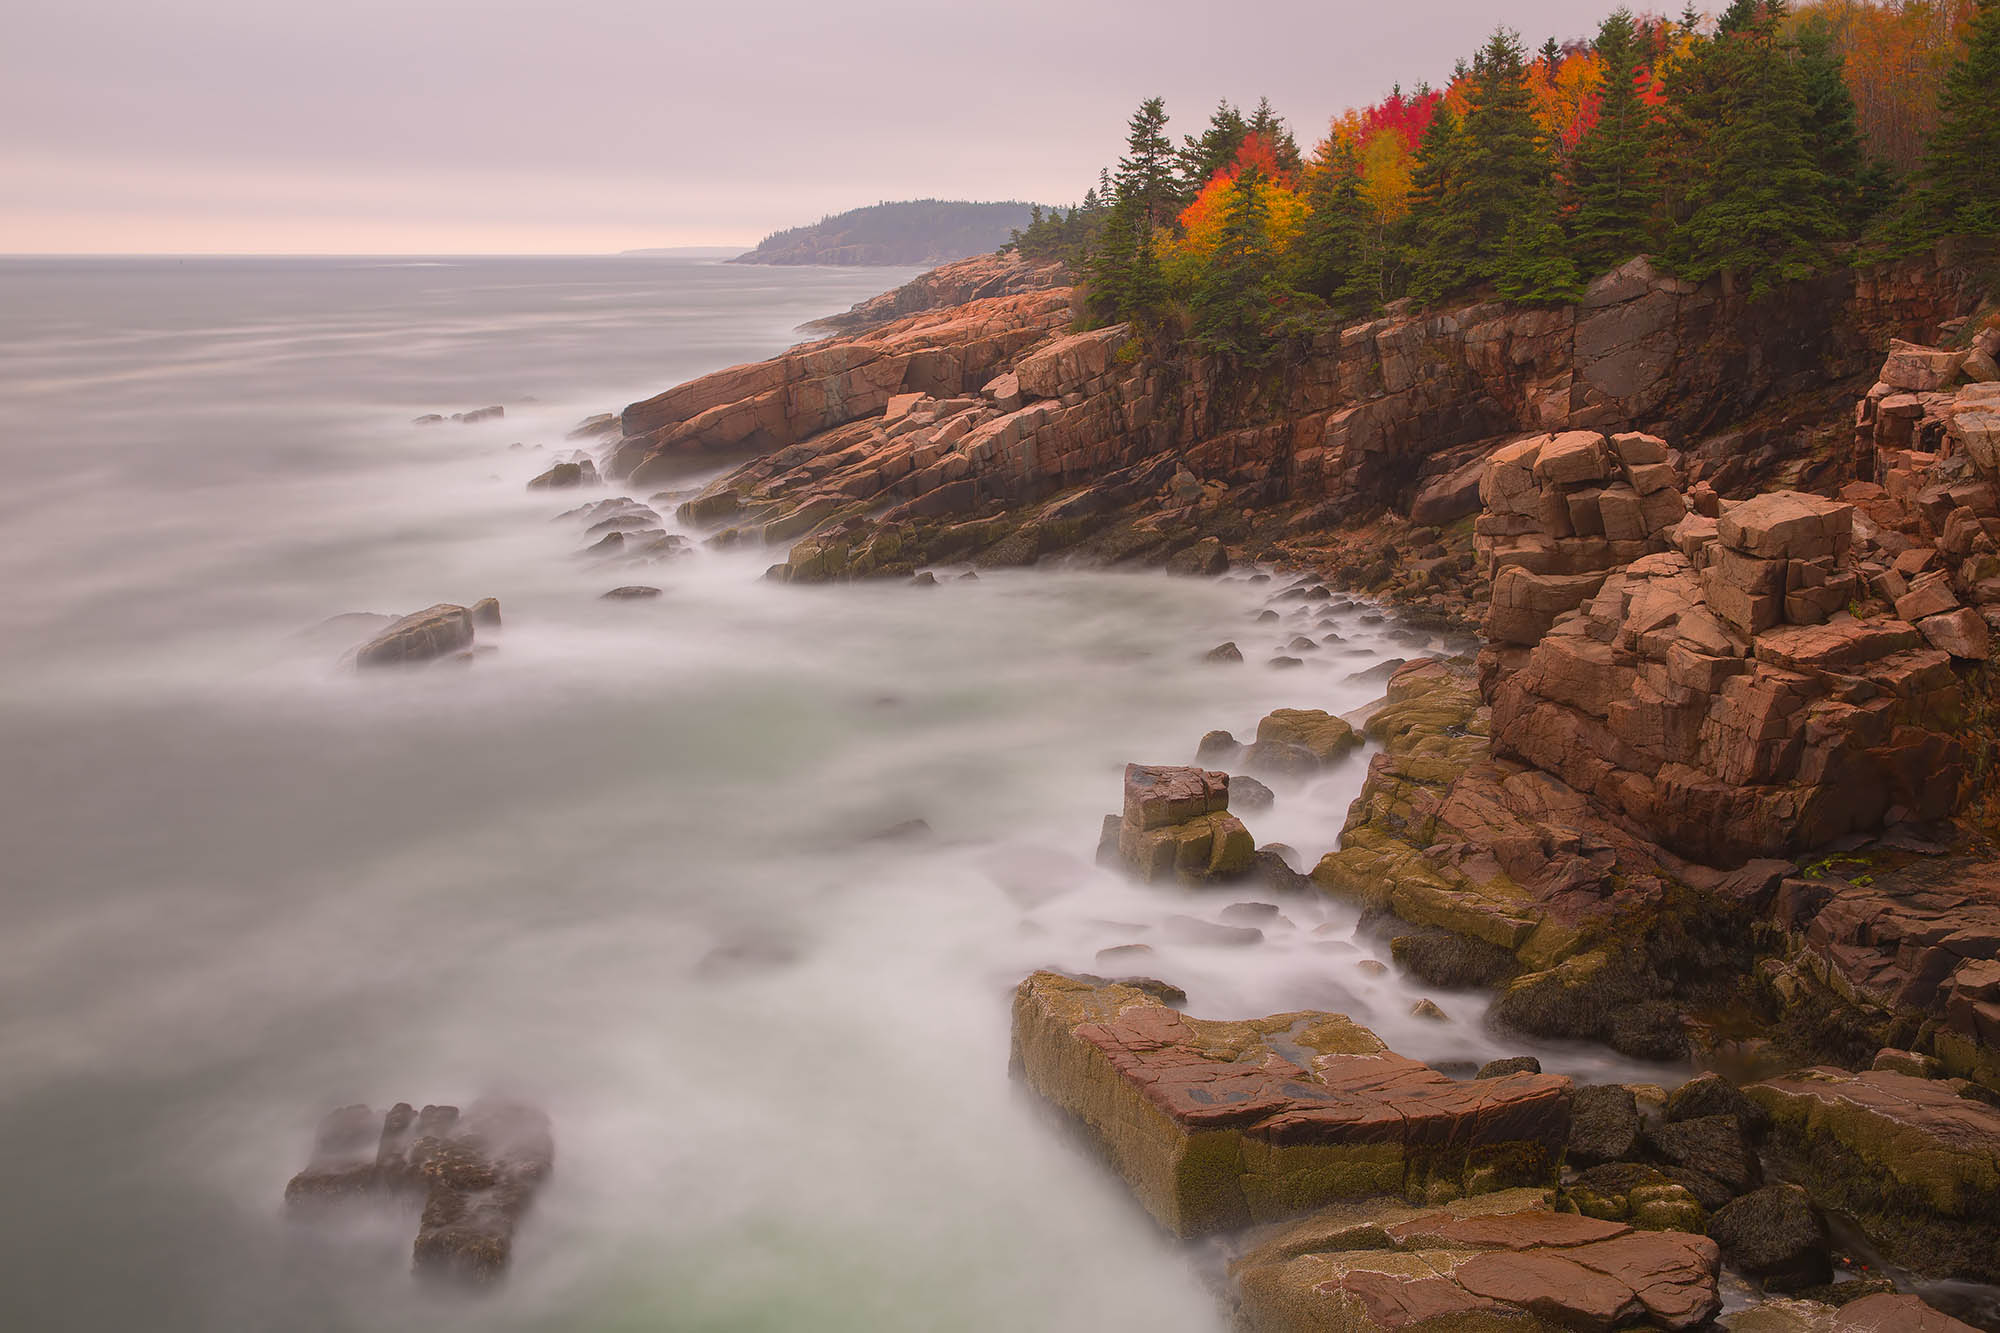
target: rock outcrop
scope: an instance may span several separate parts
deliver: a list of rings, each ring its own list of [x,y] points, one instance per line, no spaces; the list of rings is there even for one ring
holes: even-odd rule
[[[724,493],[752,502],[769,499],[771,515],[804,513],[827,494],[866,498],[846,495],[847,473],[867,455],[890,448],[892,436],[875,436],[865,419],[882,415],[892,397],[913,392],[944,399],[973,396],[1015,358],[1070,321],[1068,289],[1052,289],[984,300],[906,318],[857,337],[806,344],[776,359],[719,371],[623,409],[621,439],[608,461],[611,474],[642,486],[668,480],[731,456],[766,455],[760,473],[715,491],[690,512],[702,522],[729,519],[737,510],[719,508]],[[808,531],[830,508],[788,531],[764,535],[766,541],[781,542]],[[783,477],[783,484],[756,495],[757,485]],[[858,422],[863,428],[826,437]]]
[[[1514,1190],[1436,1210],[1335,1207],[1270,1232],[1230,1266],[1242,1326],[1252,1333],[1384,1333],[1414,1329],[1517,1330],[1521,1333],[1605,1333],[1618,1328],[1684,1330],[1701,1327],[1720,1310],[1717,1246],[1703,1236],[1637,1230],[1629,1225],[1551,1211],[1540,1191]]]
[[[833,333],[856,333],[914,315],[988,299],[1069,286],[1071,274],[1059,261],[1030,261],[1012,253],[976,256],[939,266],[895,289],[859,303],[846,312],[806,324],[805,330]]]
[[[1339,1014],[1297,1013],[1235,1023],[1191,1019],[1129,985],[1097,985],[1043,971],[1022,982],[1014,1001],[1013,1066],[1030,1087],[1083,1124],[1155,1219],[1182,1237],[1283,1218],[1333,1200],[1376,1195],[1445,1200],[1520,1184],[1550,1182],[1569,1128],[1568,1079],[1521,1073],[1463,1084],[1389,1051],[1374,1035]]]
[[[284,1197],[293,1216],[313,1216],[327,1208],[371,1200],[422,1199],[422,1212],[413,1252],[415,1270],[422,1276],[478,1281],[496,1279],[509,1265],[516,1230],[553,1167],[553,1142],[547,1117],[540,1110],[513,1102],[476,1102],[462,1114],[455,1106],[425,1106],[421,1112],[402,1102],[382,1116],[359,1104],[334,1110],[319,1125],[310,1164],[287,1184]]]

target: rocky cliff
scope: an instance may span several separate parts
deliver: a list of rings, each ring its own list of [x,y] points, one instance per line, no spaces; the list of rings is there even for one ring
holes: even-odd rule
[[[1684,479],[1724,489],[1783,466],[1785,450],[1811,446],[1782,411],[1806,396],[1822,421],[1829,389],[1865,375],[1887,337],[1923,337],[1970,300],[1966,271],[1942,254],[1862,272],[1831,274],[1760,303],[1660,277],[1640,259],[1598,281],[1580,306],[1545,312],[1485,304],[1433,315],[1394,314],[1315,339],[1272,381],[1245,385],[1202,358],[1151,356],[1124,326],[1070,333],[1072,292],[1059,286],[987,296],[797,348],[777,360],[715,374],[628,408],[609,470],[647,485],[746,455],[753,460],[711,484],[687,515],[724,530],[724,540],[797,541],[786,576],[807,579],[903,572],[929,559],[1022,563],[1073,546],[1107,558],[1164,558],[1208,534],[1232,543],[1317,533],[1385,508],[1442,528],[1474,513],[1482,457],[1507,439],[1557,429],[1651,430],[1684,451]],[[932,289],[940,294],[1048,277],[980,270]]]

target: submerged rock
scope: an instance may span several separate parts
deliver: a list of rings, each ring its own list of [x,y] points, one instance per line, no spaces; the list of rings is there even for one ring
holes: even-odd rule
[[[364,668],[420,663],[462,651],[473,643],[475,633],[473,616],[466,607],[453,604],[437,604],[424,610],[402,618],[360,648],[355,656],[357,665]],[[497,616],[497,601],[493,607]]]
[[[624,585],[607,591],[601,595],[601,600],[640,600],[653,598],[661,595],[662,590],[656,586],[646,585]]]
[[[462,1114],[455,1106],[427,1106],[420,1112],[401,1102],[379,1117],[366,1106],[341,1107],[322,1120],[309,1166],[288,1181],[284,1197],[293,1216],[309,1216],[325,1208],[371,1199],[423,1198],[423,1208],[413,1249],[414,1270],[424,1276],[487,1282],[499,1276],[508,1264],[517,1227],[552,1170],[554,1152],[548,1117],[538,1109],[507,1100],[477,1101]]]
[[[1084,1123],[1156,1220],[1175,1234],[1189,1236],[1286,1216],[1332,1200],[1380,1194],[1450,1196],[1550,1180],[1568,1128],[1568,1079],[1520,1073],[1466,1085],[1389,1051],[1374,1035],[1339,1014],[1297,1013],[1235,1023],[1191,1019],[1128,987],[1101,986],[1042,971],[1023,981],[1014,998],[1013,1066],[1035,1091]]]

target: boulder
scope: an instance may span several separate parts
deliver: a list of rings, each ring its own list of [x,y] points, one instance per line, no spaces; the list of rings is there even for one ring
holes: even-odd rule
[[[1536,1194],[1517,1190],[1429,1212],[1382,1203],[1331,1207],[1289,1225],[1267,1229],[1228,1270],[1238,1298],[1238,1326],[1250,1333],[1382,1333],[1418,1329],[1472,1333],[1605,1333],[1616,1328],[1682,1330],[1701,1326],[1719,1310],[1717,1247],[1706,1236],[1643,1232],[1625,1224],[1550,1211]]]
[[[1719,1209],[1710,1219],[1707,1234],[1718,1243],[1727,1261],[1773,1291],[1792,1291],[1828,1283],[1832,1277],[1829,1234],[1806,1190],[1797,1185],[1775,1184],[1755,1190]]]
[[[1741,1123],[1734,1115],[1711,1115],[1649,1127],[1643,1137],[1650,1153],[1669,1165],[1696,1172],[1720,1183],[1733,1195],[1745,1193],[1761,1181],[1759,1164]]]
[[[1950,612],[1932,615],[1920,621],[1917,627],[1931,646],[1961,660],[1984,661],[1990,657],[1990,627],[1986,619],[1974,608],[1962,607]]]
[[[1206,662],[1221,664],[1240,664],[1245,660],[1239,647],[1232,641],[1221,644],[1207,652],[1204,657]]]
[[[1879,377],[1881,383],[1895,389],[1913,393],[1932,392],[1944,389],[1959,373],[1967,356],[1964,352],[1944,350],[1892,339],[1889,352]]]
[[[455,1106],[427,1106],[420,1112],[403,1102],[379,1116],[363,1105],[334,1110],[321,1123],[309,1165],[286,1184],[285,1200],[293,1216],[314,1216],[362,1201],[422,1200],[422,1212],[413,1249],[414,1267],[421,1276],[481,1282],[497,1278],[508,1267],[517,1228],[553,1168],[553,1142],[546,1114],[518,1103],[494,1100],[474,1103],[462,1114]]]
[[[584,485],[595,485],[598,480],[597,468],[588,460],[558,463],[528,482],[528,488],[534,490],[571,488]]]
[[[1531,1056],[1519,1056],[1495,1060],[1481,1066],[1475,1075],[1475,1079],[1485,1079],[1521,1073],[1540,1074],[1544,1071],[1538,1058]]]
[[[424,610],[402,618],[360,648],[355,659],[358,667],[373,667],[415,664],[462,651],[474,642],[475,632],[472,614],[466,607],[452,604],[437,604]]]
[[[1640,1144],[1641,1122],[1635,1097],[1629,1088],[1619,1084],[1581,1085],[1572,1092],[1572,1127],[1567,1146],[1567,1159],[1574,1165],[1586,1168],[1609,1163],[1628,1161],[1637,1155]]]
[[[1321,710],[1279,709],[1260,720],[1255,742],[1244,752],[1244,765],[1256,772],[1289,776],[1306,776],[1334,762],[1362,744],[1361,736],[1345,720]]]
[[[1663,1117],[1669,1124],[1717,1116],[1734,1116],[1747,1133],[1759,1137],[1768,1127],[1768,1116],[1738,1087],[1722,1076],[1711,1072],[1690,1079],[1668,1094],[1663,1109]]]
[[[1244,875],[1252,867],[1255,847],[1247,828],[1227,810],[1229,779],[1225,773],[1182,767],[1151,767],[1132,764],[1126,770],[1124,811],[1119,823],[1117,847],[1118,858],[1130,872],[1147,881],[1175,878],[1190,881],[1226,880]]]
[[[1745,554],[1765,559],[1809,560],[1844,555],[1852,539],[1853,505],[1806,493],[1793,491],[1775,491],[1759,495],[1723,510],[1716,523],[1722,544]]]
[[[1012,1065],[1033,1090],[1082,1123],[1154,1218],[1175,1235],[1190,1236],[1288,1216],[1334,1200],[1383,1194],[1448,1197],[1549,1180],[1568,1131],[1568,1079],[1522,1074],[1460,1084],[1425,1065],[1391,1053],[1374,1035],[1339,1014],[1295,1013],[1236,1023],[1192,1019],[1129,987],[1098,985],[1042,971],[1026,979],[1015,993]]]
[[[469,617],[475,627],[498,628],[502,625],[501,611],[498,599],[489,597],[476,601],[469,609]]]

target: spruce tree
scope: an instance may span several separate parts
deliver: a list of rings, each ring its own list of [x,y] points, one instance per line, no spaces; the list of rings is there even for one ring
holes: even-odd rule
[[[1234,162],[1248,132],[1247,124],[1239,111],[1224,99],[1212,113],[1208,126],[1199,139],[1187,135],[1177,156],[1177,191],[1180,203],[1191,202],[1217,173]]]
[[[1513,301],[1530,304],[1569,304],[1580,298],[1585,287],[1561,224],[1559,205],[1553,185],[1545,185],[1517,208],[1507,228],[1496,264],[1495,282],[1502,295]]]
[[[1358,155],[1352,144],[1336,138],[1328,146],[1326,159],[1312,177],[1307,192],[1308,214],[1304,229],[1296,242],[1289,280],[1296,289],[1320,297],[1342,316],[1356,314],[1371,304],[1375,284],[1370,273],[1371,229],[1370,209],[1361,192],[1362,174]]]
[[[1162,286],[1154,229],[1172,218],[1175,210],[1172,145],[1164,133],[1167,118],[1162,98],[1144,100],[1128,123],[1127,151],[1110,186],[1113,199],[1088,266],[1088,300],[1092,315],[1101,321],[1144,320],[1157,308]]]
[[[1503,28],[1495,31],[1473,66],[1470,105],[1461,131],[1455,137],[1456,171],[1428,172],[1437,162],[1420,144],[1418,175],[1424,188],[1412,190],[1415,240],[1412,294],[1427,303],[1466,283],[1497,279],[1509,250],[1509,233],[1522,213],[1536,210],[1552,179],[1552,162],[1535,120],[1519,35]]]
[[[1840,222],[1842,235],[1854,235],[1879,202],[1884,173],[1870,161],[1863,145],[1856,108],[1845,74],[1845,59],[1835,45],[1832,29],[1822,15],[1814,12],[1795,32],[1796,66],[1806,106],[1807,147],[1826,182],[1827,198]]]
[[[1947,74],[1939,100],[1940,122],[1929,140],[1918,176],[1917,212],[1925,236],[1950,234],[2000,236],[2000,132],[2000,117],[1994,105],[2000,91],[2000,0],[1975,0],[1977,6],[1960,55]]]
[[[1463,128],[1448,103],[1440,103],[1419,141],[1412,174],[1408,213],[1405,220],[1405,265],[1409,273],[1409,292],[1422,305],[1469,282],[1472,271],[1471,237],[1460,215],[1465,153]]]
[[[1246,136],[1252,134],[1261,136],[1271,148],[1279,170],[1295,178],[1303,166],[1303,158],[1295,138],[1283,118],[1276,115],[1267,98],[1260,97],[1258,105],[1250,118],[1245,122]]]
[[[1799,70],[1778,46],[1777,31],[1784,7],[1773,0],[1736,0],[1721,18],[1715,38],[1699,44],[1683,70],[1678,109],[1684,132],[1675,149],[1683,157],[1677,174],[1685,187],[1681,220],[1668,245],[1669,264],[1682,276],[1696,281],[1726,274],[1760,296],[1779,283],[1808,276],[1824,261],[1824,244],[1841,230],[1825,177],[1814,160],[1808,136],[1808,110]]]
[[[1651,248],[1651,232],[1658,185],[1653,158],[1655,131],[1653,113],[1638,92],[1637,78],[1643,57],[1631,11],[1620,8],[1601,24],[1595,47],[1603,68],[1597,122],[1577,145],[1572,168],[1575,209],[1571,225],[1574,256],[1586,276],[1599,274]]]
[[[1269,211],[1264,189],[1268,179],[1258,166],[1247,166],[1235,179],[1217,245],[1196,287],[1193,300],[1196,340],[1204,349],[1250,363],[1260,360],[1268,349],[1265,331],[1275,283],[1269,252]]]

